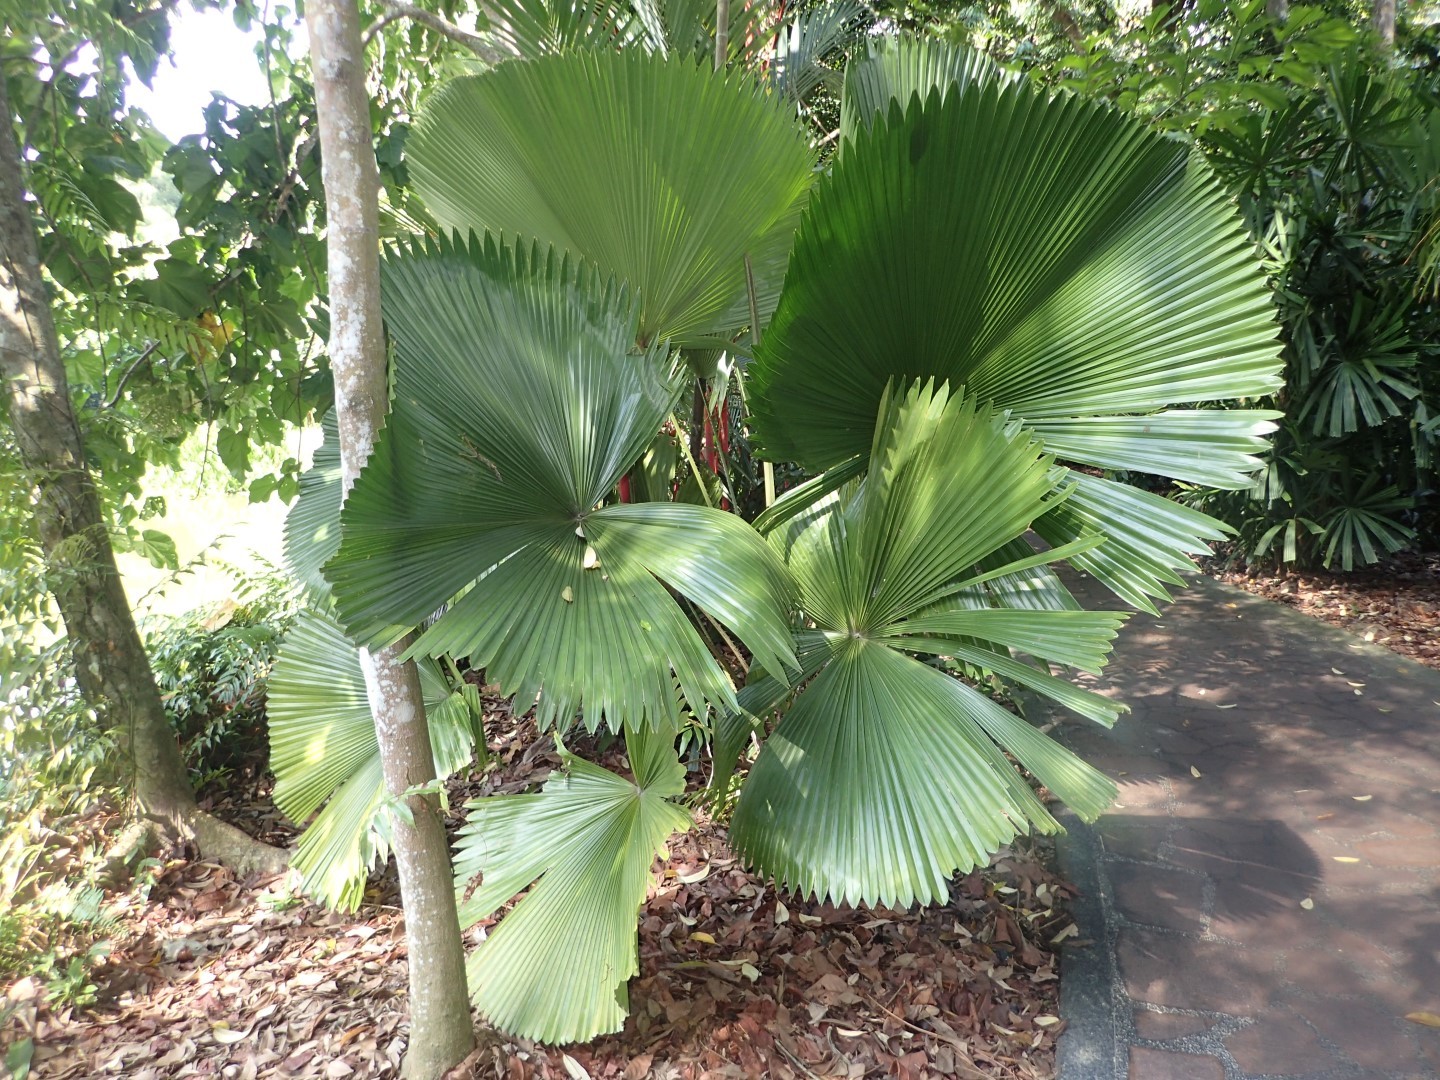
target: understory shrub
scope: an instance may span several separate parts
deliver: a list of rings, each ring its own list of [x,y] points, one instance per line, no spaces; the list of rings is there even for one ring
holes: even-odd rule
[[[258,573],[231,569],[238,582],[235,597],[170,620],[154,620],[146,626],[146,647],[167,714],[181,744],[185,759],[199,789],[262,753],[266,745],[265,686],[280,644],[296,613],[293,590],[282,571],[272,570]]]

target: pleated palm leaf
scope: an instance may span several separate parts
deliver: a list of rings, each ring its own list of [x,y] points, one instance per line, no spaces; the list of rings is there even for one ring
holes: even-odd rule
[[[1073,492],[1056,486],[1057,469],[1029,434],[972,397],[956,397],[932,384],[882,396],[867,473],[855,486],[833,493],[772,534],[797,581],[807,626],[798,650],[807,682],[766,740],[742,789],[732,822],[732,842],[739,853],[785,888],[841,903],[898,905],[944,900],[951,874],[984,864],[1001,845],[1032,826],[1049,833],[1059,826],[1004,754],[1006,750],[1086,820],[1094,819],[1113,799],[1113,782],[992,699],[923,659],[942,655],[993,670],[1108,726],[1123,707],[1012,657],[1011,650],[1085,671],[1100,670],[1123,613],[999,608],[987,583],[1070,552],[1046,552],[985,572],[978,568]],[[747,707],[772,708],[792,693],[784,681],[759,678],[746,691]]]
[[[749,75],[711,73],[687,57],[636,52],[585,51],[501,65],[485,74],[453,80],[436,92],[418,118],[406,149],[415,185],[429,209],[446,228],[538,241],[592,263],[626,283],[640,296],[637,338],[645,344],[667,339],[678,345],[722,344],[751,321],[745,264],[752,269],[761,320],[773,311],[802,203],[811,181],[814,160],[799,126]]]
[[[670,590],[734,631],[760,661],[778,671],[793,665],[788,625],[789,583],[780,562],[749,525],[717,510],[665,503],[601,506],[668,416],[683,378],[663,346],[636,352],[638,309],[629,292],[576,263],[537,248],[527,251],[471,238],[471,243],[421,242],[389,255],[383,263],[383,311],[395,358],[394,396],[387,424],[342,510],[340,549],[325,568],[343,622],[358,640],[372,645],[390,641],[448,604],[412,647],[412,654],[462,656],[526,708],[537,699],[537,722],[568,724],[583,704],[586,724],[679,726],[682,701],[695,713],[734,706],[733,687]]]
[[[982,51],[949,45],[936,39],[905,37],[872,39],[865,57],[847,66],[842,86],[840,135],[841,149],[878,118],[888,115],[892,102],[907,105],[912,97],[926,98],[935,90],[943,100],[950,92],[993,84],[1003,86],[1016,81],[1019,76],[1002,68]]]
[[[357,649],[332,617],[317,609],[303,613],[283,642],[267,686],[267,714],[271,749],[270,764],[275,776],[274,802],[294,823],[303,824],[320,809],[301,837],[290,864],[301,876],[302,891],[341,911],[358,909],[368,872],[388,854],[385,787],[376,735]],[[479,700],[473,685],[452,685],[434,661],[423,657],[418,665],[437,776],[447,777],[485,752]]]
[[[903,79],[884,69],[892,53],[863,60],[846,79],[867,91],[847,91],[853,135],[810,200],[797,238],[782,298],[753,365],[750,400],[764,453],[824,470],[868,451],[878,400],[891,378],[939,377],[1009,411],[1061,459],[1103,469],[1156,473],[1184,481],[1233,488],[1246,486],[1274,412],[1170,407],[1268,394],[1280,383],[1276,328],[1263,277],[1236,211],[1204,164],[1179,144],[1102,105],[991,77],[973,77],[985,67],[964,58],[910,63]],[[1126,601],[1146,609],[1223,527],[1210,518],[1135,488],[1076,471],[1074,494],[1035,524],[1038,533],[1057,545],[1090,531],[1104,534],[1107,543],[1074,558]],[[929,92],[872,112],[874,85],[894,85],[901,94],[929,84]]]
[[[670,801],[683,793],[684,777],[671,734],[627,727],[626,738],[633,781],[571,755],[560,745],[564,767],[536,794],[491,796],[469,803],[470,817],[457,842],[456,880],[463,926],[491,915],[525,889],[529,891],[474,952],[468,966],[472,996],[483,1013],[502,1030],[553,1044],[584,1040],[622,1027],[628,1006],[627,981],[638,972],[636,916],[651,881],[651,866],[672,833],[690,827],[690,815]]]
[[[298,496],[286,516],[283,534],[283,553],[286,566],[303,588],[309,601],[322,609],[329,604],[330,588],[322,573],[323,566],[339,548],[339,520],[343,484],[336,417],[332,407],[322,419],[322,443],[316,450],[310,466],[300,477]]]

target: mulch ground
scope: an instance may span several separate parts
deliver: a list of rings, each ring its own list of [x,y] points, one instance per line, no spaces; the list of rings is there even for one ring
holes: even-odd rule
[[[1267,599],[1294,608],[1428,666],[1440,669],[1440,553],[1415,553],[1394,557],[1372,568],[1345,573],[1318,571],[1228,570],[1217,564],[1207,569],[1213,576]]]
[[[721,826],[703,819],[696,830],[673,843],[639,919],[641,974],[630,986],[631,1016],[622,1032],[586,1045],[555,1049],[493,1036],[457,1076],[656,1078],[732,1077],[1047,1078],[1054,1076],[1055,1039],[1065,1027],[1057,1014],[1057,944],[1076,931],[1063,906],[1071,890],[1048,868],[1048,849],[1025,841],[1001,852],[989,869],[956,878],[950,903],[923,911],[852,910],[779,896],[767,882],[745,871],[727,849]],[[406,956],[403,920],[391,874],[375,877],[361,912],[348,916],[289,901],[278,882],[238,882],[220,865],[172,858],[143,902],[133,897],[96,979],[101,999],[91,1008],[51,1010],[33,979],[10,986],[5,1042],[34,1037],[33,1076],[72,1078],[121,1075],[139,1080],[195,1076],[242,1077],[395,1077],[405,1041]],[[477,794],[532,789],[560,764],[548,742],[500,706],[487,719],[496,767],[452,784],[452,807]],[[256,831],[278,836],[277,816],[262,800],[217,808]]]

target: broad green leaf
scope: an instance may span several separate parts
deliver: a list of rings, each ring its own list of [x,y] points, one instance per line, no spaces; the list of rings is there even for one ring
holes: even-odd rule
[[[1194,568],[1189,556],[1208,553],[1208,542],[1222,540],[1227,533],[1224,524],[1176,502],[1136,488],[1074,471],[1069,476],[1076,487],[1069,499],[1035,522],[1035,532],[1054,546],[1064,544],[1078,536],[1103,532],[1107,541],[1100,547],[1072,557],[1069,561],[1078,569],[1091,573],[1122,599],[1140,609],[1159,614],[1149,597],[1165,597],[1165,585],[1182,586],[1186,583],[1177,571]]]
[[[882,392],[891,378],[946,380],[1032,426],[1049,449],[1074,461],[1106,468],[1147,469],[1236,486],[1257,463],[1269,417],[1252,411],[1224,419],[1170,406],[1267,394],[1280,384],[1276,328],[1260,267],[1234,207],[1201,161],[1117,111],[1074,97],[1052,96],[1026,85],[981,79],[909,99],[858,130],[806,208],[781,301],[751,368],[750,395],[758,437],[768,456],[824,469],[866,451]],[[1145,574],[1105,583],[1127,597],[1165,594],[1162,583],[1215,528],[1206,523],[1156,554],[1142,547],[1131,553]],[[1122,507],[1101,518],[1108,527]]]
[[[747,75],[714,74],[686,57],[592,52],[544,57],[449,82],[433,95],[417,121],[406,150],[416,188],[444,227],[538,241],[587,260],[626,282],[641,298],[637,337],[643,344],[666,339],[685,345],[726,337],[750,322],[745,269],[747,256],[753,268],[761,318],[773,311],[801,206],[811,180],[813,159],[799,125]]]
[[[684,775],[669,734],[626,729],[633,782],[561,750],[564,766],[538,794],[492,796],[468,803],[470,815],[457,843],[455,870],[462,926],[493,914],[525,889],[529,891],[473,954],[467,968],[475,1005],[502,1031],[548,1043],[584,1041],[623,1026],[628,1002],[626,982],[638,972],[636,916],[651,881],[651,866],[672,834],[692,824],[686,812],[669,800],[683,793]]]
[[[1052,818],[965,708],[982,699],[951,677],[873,641],[838,636],[831,661],[805,689],[765,744],[742,790],[730,833],[735,850],[786,889],[843,903],[894,906],[945,900],[950,875],[986,863],[993,852],[1033,823],[1048,833],[1056,828]]]
[[[783,568],[756,533],[733,515],[678,504],[597,507],[648,446],[669,413],[682,378],[663,347],[634,352],[636,310],[625,291],[567,260],[476,241],[466,247],[441,241],[391,254],[384,262],[383,305],[396,361],[393,409],[371,459],[345,503],[340,551],[326,567],[343,620],[359,640],[375,643],[449,605],[416,642],[415,654],[464,656],[527,707],[539,695],[537,721],[568,723],[583,703],[586,723],[679,725],[677,680],[692,711],[733,707],[735,691],[667,586],[732,628],[757,657],[777,671],[794,664],[788,637],[789,588]]]
[[[330,587],[320,570],[338,549],[340,540],[340,508],[342,501],[342,478],[339,442],[334,410],[330,409],[322,421],[323,442],[316,450],[311,465],[300,478],[298,497],[286,516],[283,537],[283,555],[288,567],[316,604],[322,606],[328,602]]]
[[[845,71],[842,96],[840,129],[841,153],[862,127],[869,128],[878,118],[883,121],[894,101],[905,108],[916,95],[925,100],[933,90],[944,96],[971,86],[1006,85],[1017,78],[979,50],[953,47],[935,39],[903,36],[872,40],[867,55],[852,62]]]
[[[799,585],[804,618],[814,627],[801,659],[806,672],[816,671],[765,743],[740,795],[731,827],[735,849],[785,887],[847,903],[905,904],[944,898],[949,876],[984,862],[1002,843],[1031,826],[1050,831],[1058,826],[1002,752],[1007,750],[1087,820],[1101,812],[1113,796],[1113,783],[1058,744],[962,682],[907,653],[955,657],[1034,688],[1105,724],[1124,708],[1015,658],[1010,650],[1094,671],[1101,666],[1124,614],[1082,612],[1063,606],[1010,607],[983,586],[1018,581],[1040,560],[1021,539],[1034,520],[1066,504],[1069,494],[1033,436],[1000,413],[927,384],[882,397],[865,479],[830,494],[770,533]],[[726,717],[723,770],[749,733]],[[756,708],[783,704],[778,688],[759,681]]]
[[[357,649],[331,617],[315,610],[303,613],[282,644],[268,683],[267,702],[275,803],[293,822],[303,825],[323,804],[324,808],[303,833],[290,865],[301,874],[303,891],[340,910],[355,910],[361,902],[366,875],[387,850],[375,828],[385,791],[376,736]],[[484,751],[477,694],[472,686],[455,691],[434,662],[424,658],[418,664],[437,774],[445,778]]]

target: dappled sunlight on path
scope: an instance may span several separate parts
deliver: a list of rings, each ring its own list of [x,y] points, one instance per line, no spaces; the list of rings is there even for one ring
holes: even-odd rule
[[[1073,876],[1087,893],[1077,915],[1083,943],[1067,951],[1064,986],[1070,1029],[1061,1046],[1061,1077],[1227,1077],[1432,1077],[1440,1075],[1440,1030],[1420,1021],[1440,1011],[1440,674],[1287,609],[1201,577],[1156,619],[1138,615],[1127,625],[1104,677],[1084,681],[1132,706],[1112,732],[1067,719],[1060,732],[1068,743],[1119,782],[1118,804],[1093,829],[1075,828],[1061,849]],[[1114,606],[1092,582],[1080,581],[1077,593],[1086,607]]]

